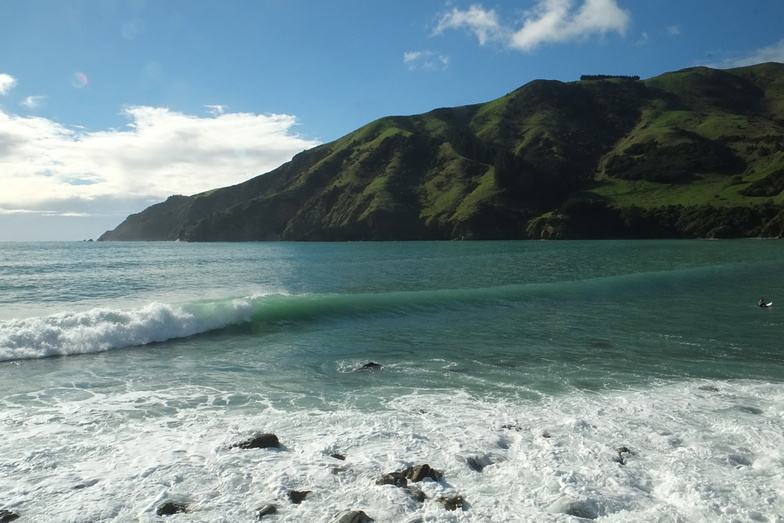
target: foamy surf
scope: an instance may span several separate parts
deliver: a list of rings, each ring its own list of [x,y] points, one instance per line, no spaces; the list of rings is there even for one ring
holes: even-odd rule
[[[6,397],[0,419],[5,424],[7,451],[0,459],[4,502],[33,521],[157,521],[156,508],[169,499],[188,508],[171,521],[254,521],[258,508],[270,503],[278,507],[273,522],[328,521],[345,510],[362,510],[379,523],[415,522],[474,523],[604,521],[616,523],[688,521],[695,522],[778,521],[782,508],[782,453],[784,426],[778,405],[784,393],[779,385],[695,381],[594,395],[568,394],[535,401],[484,398],[458,391],[416,393],[385,399],[383,408],[370,411],[335,402],[328,409],[293,409],[270,403],[261,383],[248,403],[231,408],[233,393],[199,385],[144,389],[120,383],[116,389],[80,393],[44,407],[35,397]],[[426,497],[416,501],[405,488],[376,483],[381,475],[425,462],[444,474],[440,481],[424,480],[413,485]],[[260,430],[278,434],[281,448],[240,450],[232,445]],[[436,500],[461,495],[464,508],[449,512]],[[300,504],[289,501],[291,491],[310,493]]]
[[[215,302],[193,303],[182,305],[154,303],[135,309],[115,309],[97,308],[85,311],[60,313],[47,316],[12,320],[0,322],[0,361],[18,360],[103,352],[108,350],[143,345],[191,336],[231,325],[250,321],[256,297]]]

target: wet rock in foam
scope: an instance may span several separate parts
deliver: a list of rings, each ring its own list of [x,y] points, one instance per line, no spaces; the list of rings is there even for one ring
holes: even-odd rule
[[[265,516],[273,514],[277,512],[277,507],[272,504],[267,504],[257,509],[257,519],[260,520]]]
[[[187,505],[180,503],[172,501],[166,501],[156,509],[156,514],[160,516],[164,516],[173,515],[179,513],[187,512]]]
[[[252,449],[255,448],[277,448],[281,446],[278,438],[275,434],[267,433],[263,433],[231,445],[230,448]]]
[[[350,511],[339,514],[334,521],[337,523],[370,523],[375,521],[363,511],[359,511]]]
[[[20,515],[8,510],[2,509],[4,510],[0,510],[0,523],[7,523],[15,520],[21,517]]]
[[[311,493],[311,491],[289,491],[288,496],[290,501],[294,504],[299,504],[307,498]]]
[[[435,500],[447,509],[447,510],[454,511],[458,509],[462,509],[464,504],[464,498],[459,495],[450,496],[440,497]]]

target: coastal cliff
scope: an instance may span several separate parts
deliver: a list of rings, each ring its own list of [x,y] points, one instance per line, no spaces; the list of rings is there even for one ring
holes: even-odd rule
[[[771,63],[726,70],[695,67],[642,80],[631,76],[586,75],[574,82],[536,80],[496,100],[475,105],[437,109],[421,115],[383,117],[337,140],[300,153],[281,167],[236,185],[189,196],[174,196],[124,220],[117,228],[102,235],[100,241],[176,240],[189,241],[311,241],[606,238],[780,237],[784,231],[784,64]]]

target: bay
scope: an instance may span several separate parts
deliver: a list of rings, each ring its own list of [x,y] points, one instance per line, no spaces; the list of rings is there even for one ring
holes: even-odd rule
[[[0,422],[4,437],[0,444],[0,507],[36,521],[157,521],[156,507],[166,500],[181,501],[189,510],[166,521],[254,521],[259,505],[276,503],[275,521],[331,520],[343,510],[363,510],[377,521],[572,521],[576,517],[609,521],[775,521],[782,508],[782,340],[782,243],[775,241],[667,241],[324,243],[0,243]],[[429,499],[416,501],[402,488],[375,484],[379,475],[425,462],[444,473],[444,480],[419,484]],[[242,451],[231,445],[259,432],[275,432],[283,449]],[[466,499],[461,511],[449,511],[434,500],[450,494]],[[299,505],[287,500],[291,489],[313,492]],[[383,365],[378,372],[360,371],[368,361]],[[755,306],[760,296],[775,302],[768,310]]]

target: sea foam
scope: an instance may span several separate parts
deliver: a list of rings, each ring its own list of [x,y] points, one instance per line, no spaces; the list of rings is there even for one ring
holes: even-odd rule
[[[49,316],[10,320],[0,322],[0,361],[18,360],[101,352],[112,349],[144,345],[198,334],[231,325],[250,321],[256,298],[248,298],[177,305],[154,303],[135,309],[117,309],[97,308],[85,311],[57,313]]]

